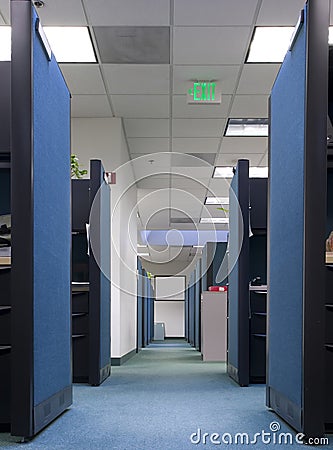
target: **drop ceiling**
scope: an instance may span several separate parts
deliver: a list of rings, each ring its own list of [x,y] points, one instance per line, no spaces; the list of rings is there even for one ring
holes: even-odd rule
[[[138,208],[141,219],[156,229],[187,229],[195,227],[208,230],[209,225],[171,222],[170,218],[181,217],[178,210],[182,209],[197,222],[205,213],[203,206],[206,195],[227,196],[230,180],[212,179],[213,165],[235,165],[239,158],[248,158],[252,166],[267,166],[267,137],[232,138],[223,136],[228,118],[268,118],[268,100],[271,88],[279,69],[279,64],[244,64],[255,25],[295,26],[305,0],[45,0],[45,6],[38,11],[44,25],[85,25],[89,27],[97,57],[98,64],[60,64],[73,97],[72,117],[121,117],[130,156],[133,160],[134,172],[138,180]],[[186,94],[189,80],[218,80],[222,87],[222,101],[220,105],[187,105]],[[0,0],[0,25],[9,24],[9,0]],[[184,155],[181,166],[178,160],[166,160],[164,152],[179,152]],[[215,206],[207,206],[213,216],[220,213]],[[199,157],[195,167],[193,154]],[[152,194],[151,202],[143,198]],[[217,229],[225,229],[226,225],[217,225]],[[187,259],[191,252],[183,252]],[[159,189],[170,190],[159,193]]]

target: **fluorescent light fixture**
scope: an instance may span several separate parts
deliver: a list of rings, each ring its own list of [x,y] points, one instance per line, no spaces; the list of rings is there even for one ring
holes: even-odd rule
[[[229,119],[226,130],[224,136],[243,136],[249,137],[260,136],[258,137],[264,136],[264,137],[268,136],[268,118],[244,118],[240,119]]]
[[[148,253],[137,253],[138,256],[150,256],[150,254]]]
[[[205,218],[201,218],[200,220],[200,223],[207,224],[212,224],[210,223],[219,224],[228,224],[229,222],[229,218],[223,217],[209,217]]]
[[[11,61],[11,27],[7,26],[1,26],[0,29],[0,61]]]
[[[48,26],[43,28],[56,59],[60,63],[66,63],[64,62],[73,63],[77,62],[83,63],[96,62],[96,58],[90,36],[89,31],[87,27],[54,27]]]
[[[284,57],[288,50],[292,36],[294,31],[294,27],[255,27],[255,29],[250,46],[246,62],[249,63],[280,63],[283,61]]]
[[[209,205],[228,205],[229,203],[229,197],[206,197],[205,202],[204,204]]]
[[[213,178],[233,178],[234,173],[233,171],[233,167],[223,167],[219,166],[214,168]]]
[[[252,178],[267,178],[268,176],[268,167],[250,167],[249,170],[249,177]]]
[[[137,244],[137,247],[140,248],[147,248],[148,247],[147,244]]]
[[[193,245],[193,248],[204,248],[204,245]]]
[[[333,45],[333,27],[329,27],[329,45]]]

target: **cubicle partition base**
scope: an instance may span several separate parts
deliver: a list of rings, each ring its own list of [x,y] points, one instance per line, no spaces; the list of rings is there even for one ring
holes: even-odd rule
[[[292,402],[287,397],[268,385],[266,390],[267,396],[267,406],[272,409],[284,420],[294,428],[298,431],[301,432],[303,428],[302,421],[302,410],[299,406]]]
[[[34,434],[38,433],[41,430],[57,417],[65,411],[72,403],[72,387],[68,386],[55,394],[38,405],[34,409]]]
[[[99,372],[99,379],[98,383],[92,383],[93,386],[97,386],[103,383],[111,374],[111,362],[102,368],[101,368]]]
[[[248,386],[246,385],[241,385],[239,380],[239,376],[238,369],[229,363],[227,365],[227,372],[230,377],[236,382],[242,386]]]

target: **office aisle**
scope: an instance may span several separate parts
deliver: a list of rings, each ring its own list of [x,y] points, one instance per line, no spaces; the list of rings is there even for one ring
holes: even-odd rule
[[[260,385],[243,388],[238,387],[225,373],[225,363],[203,363],[199,353],[182,341],[165,341],[165,343],[155,343],[141,352],[121,367],[113,367],[111,376],[101,387],[92,387],[84,385],[74,385],[74,405],[32,441],[24,445],[15,443],[15,439],[6,434],[0,434],[0,448],[9,449],[31,449],[130,450],[182,450],[198,448],[228,448],[232,449],[252,446],[257,449],[263,449],[268,447],[293,448],[302,447],[294,442],[293,445],[277,444],[281,432],[291,432],[294,439],[295,434],[276,415],[265,408],[265,387]],[[267,433],[265,440],[271,438],[271,444],[265,443],[258,435],[256,443],[242,444],[239,436],[236,444],[236,433],[247,433],[250,441],[262,430]],[[281,426],[281,430],[271,431],[269,425],[275,421],[275,427]],[[225,440],[234,443],[230,444],[221,442],[223,434]],[[333,436],[330,445],[322,448],[333,448]],[[191,433],[196,433],[192,439],[196,444],[190,442]],[[204,444],[203,433],[209,433]]]

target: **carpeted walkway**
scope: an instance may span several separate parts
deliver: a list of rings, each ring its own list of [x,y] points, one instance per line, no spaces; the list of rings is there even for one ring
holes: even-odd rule
[[[279,448],[301,448],[294,441],[292,445],[285,444],[281,432],[291,432],[293,441],[296,434],[273,413],[265,408],[265,386],[257,385],[246,388],[239,388],[225,373],[226,368],[224,363],[202,363],[200,354],[188,345],[181,342],[153,343],[122,366],[112,368],[112,376],[99,387],[80,385],[74,385],[74,403],[71,408],[30,442],[25,444],[17,444],[9,434],[0,434],[0,448],[26,450],[30,449],[127,450],[183,450],[199,448],[221,448],[238,449],[252,447],[256,449]],[[242,444],[240,436],[236,442],[236,433],[247,433],[252,444]],[[282,429],[276,432],[270,431],[271,422],[276,422]],[[261,434],[254,442],[254,435],[263,431],[267,433],[265,438],[267,443],[262,442]],[[330,437],[330,445],[321,448],[333,448],[333,437]],[[203,432],[209,434],[204,442]],[[189,440],[192,433],[197,433],[192,437],[193,443]],[[223,435],[226,443],[221,441]],[[267,439],[272,439],[269,445]],[[282,444],[277,443],[282,439]]]

